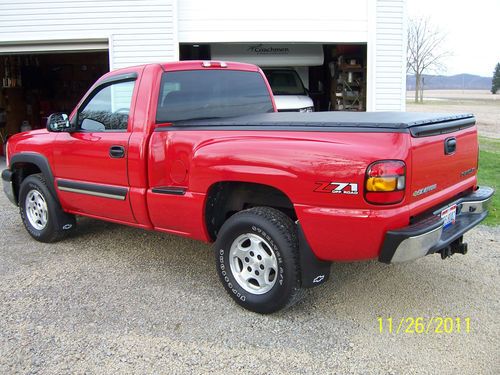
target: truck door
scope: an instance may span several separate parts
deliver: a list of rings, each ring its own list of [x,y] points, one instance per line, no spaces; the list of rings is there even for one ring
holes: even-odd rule
[[[76,127],[76,131],[58,134],[53,151],[55,171],[55,184],[63,207],[73,212],[124,222],[135,222],[130,203],[127,164],[127,150],[132,127],[134,105],[137,88],[136,80],[138,75],[135,71],[106,78],[100,83],[86,97],[72,117],[71,121]]]

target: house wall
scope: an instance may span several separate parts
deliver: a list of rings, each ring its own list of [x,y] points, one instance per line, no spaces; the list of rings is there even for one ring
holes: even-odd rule
[[[255,0],[251,2],[244,2],[228,0],[213,0],[209,1],[189,0],[180,0],[179,5],[178,21],[179,25],[179,42],[183,43],[250,42],[312,42],[325,43],[342,41],[352,43],[367,41],[368,26],[367,19],[367,0],[334,1],[330,0],[317,0],[310,2],[295,0]]]
[[[252,42],[313,43],[366,43],[368,47],[367,110],[405,110],[406,20],[406,0],[354,0],[346,1],[318,0],[311,2],[296,0],[255,0],[247,3],[231,0],[23,0],[14,1],[0,0],[0,54],[40,51],[73,51],[109,49],[110,69],[158,61],[174,61],[179,59],[178,43],[237,43]]]
[[[374,12],[376,15],[373,21],[376,32],[372,36],[371,43],[375,46],[371,51],[374,74],[372,95],[373,107],[377,110],[382,111],[405,111],[406,107],[406,61],[407,31],[406,0],[377,0],[375,6]]]
[[[22,0],[14,1],[0,0],[0,54],[39,51],[73,51],[110,49],[110,68],[113,69],[150,62],[178,60],[177,25],[177,0]]]

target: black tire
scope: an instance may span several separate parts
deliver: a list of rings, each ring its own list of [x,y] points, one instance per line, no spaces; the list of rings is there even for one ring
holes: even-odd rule
[[[295,225],[290,218],[278,210],[266,207],[255,207],[235,214],[226,221],[219,232],[215,246],[215,255],[218,273],[221,281],[229,295],[240,305],[246,309],[259,313],[265,314],[272,313],[290,306],[300,299],[301,294],[298,244]],[[273,285],[273,266],[262,268],[267,260],[277,266]],[[259,258],[251,249],[263,249],[267,253],[260,252],[266,259]],[[252,278],[254,273],[260,276],[261,281]],[[239,255],[230,255],[232,247]],[[261,268],[265,270],[259,275]],[[241,253],[237,249],[243,248]],[[274,264],[273,253],[276,259]]]
[[[76,227],[76,221],[74,215],[67,214],[61,208],[59,203],[49,190],[46,182],[42,174],[35,174],[27,177],[21,183],[19,194],[19,204],[21,217],[25,227],[30,235],[38,241],[48,243],[60,240]],[[27,202],[28,195],[35,198],[43,199],[45,205],[44,209],[40,204],[40,210],[30,210],[30,203]],[[40,215],[41,210],[47,214]],[[42,215],[44,219],[40,219]],[[35,201],[31,198],[30,201]]]

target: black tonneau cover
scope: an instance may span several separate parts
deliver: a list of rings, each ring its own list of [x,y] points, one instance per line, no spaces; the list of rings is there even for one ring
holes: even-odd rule
[[[200,119],[177,122],[173,124],[176,129],[184,128],[188,129],[225,130],[281,130],[304,131],[350,131],[411,132],[413,136],[424,136],[451,132],[474,125],[476,120],[472,114],[451,114],[404,112],[319,112],[309,113],[288,112],[284,113],[270,113],[228,118]],[[171,126],[157,129],[163,131],[171,129]]]

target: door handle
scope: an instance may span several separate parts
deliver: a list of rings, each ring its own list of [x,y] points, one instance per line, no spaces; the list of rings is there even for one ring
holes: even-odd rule
[[[112,146],[111,146],[109,150],[109,156],[112,158],[123,158],[125,155],[125,149],[123,146],[119,146],[116,145]]]

